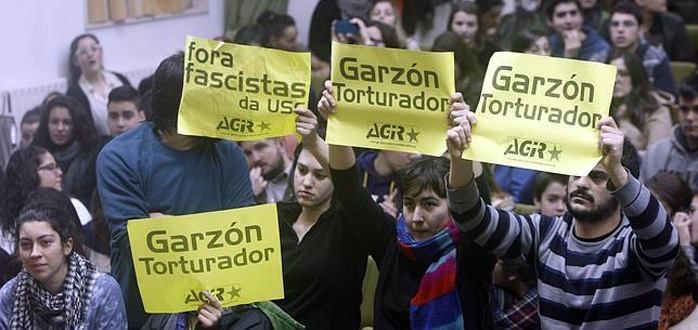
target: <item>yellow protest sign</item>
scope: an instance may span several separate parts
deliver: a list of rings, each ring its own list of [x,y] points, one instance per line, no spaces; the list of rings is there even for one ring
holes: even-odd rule
[[[422,52],[345,44],[332,42],[332,67],[331,78],[338,109],[336,114],[330,117],[328,124],[327,143],[336,145],[355,146],[408,152],[439,156],[445,151],[444,137],[448,127],[447,116],[450,110],[449,97],[455,91],[453,53],[442,53]]]
[[[275,203],[244,208],[171,217],[130,220],[127,226],[137,281],[145,309],[149,313],[173,313],[195,310],[207,301],[201,290],[209,290],[225,306],[284,298],[279,230]]]
[[[570,175],[586,175],[602,157],[598,148],[598,131],[595,127],[603,117],[607,116],[613,92],[616,70],[614,66],[586,61],[504,52],[498,52],[491,56],[476,111],[478,121],[473,130],[473,141],[462,157],[486,162]]]
[[[189,36],[186,40],[183,92],[178,117],[178,133],[187,135],[206,136],[241,141],[295,134],[295,115],[292,110],[299,107],[307,108],[311,72],[310,63],[310,53],[296,53],[260,47],[240,45]]]

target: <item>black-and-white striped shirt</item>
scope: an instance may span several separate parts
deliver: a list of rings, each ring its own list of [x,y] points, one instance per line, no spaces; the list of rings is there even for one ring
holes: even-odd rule
[[[656,328],[665,284],[665,272],[672,265],[678,250],[678,235],[663,207],[638,180],[629,175],[626,184],[611,193],[622,206],[622,219],[619,225],[610,235],[592,242],[578,239],[573,233],[575,219],[569,212],[563,216],[554,218],[539,215],[523,216],[498,210],[480,200],[477,187],[474,183],[462,188],[449,190],[448,195],[449,204],[456,222],[470,240],[501,257],[522,260],[532,265],[537,271],[540,300],[540,321],[543,328],[601,329]]]

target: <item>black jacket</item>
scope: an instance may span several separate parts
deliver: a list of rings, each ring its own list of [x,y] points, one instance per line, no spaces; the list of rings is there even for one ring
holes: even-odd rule
[[[415,263],[407,259],[399,250],[395,222],[393,218],[385,214],[359,182],[356,166],[346,170],[332,170],[332,177],[335,188],[335,196],[347,211],[360,236],[361,242],[375,260],[380,272],[374,305],[374,329],[410,329],[410,301],[415,295],[429,263]],[[463,312],[465,329],[491,329],[491,316],[489,308],[489,288],[491,284],[491,274],[496,260],[494,256],[473,244],[469,240],[461,239],[457,248],[458,267],[456,277],[456,283]],[[478,185],[483,187],[481,193],[489,202],[489,191],[482,175],[478,180]]]
[[[680,16],[669,12],[665,12],[657,15],[654,19],[647,38],[653,44],[661,45],[669,56],[672,61],[683,61],[694,62],[694,56],[693,49],[684,23]]]
[[[90,119],[94,125],[94,120],[92,114],[91,107],[87,96],[79,85],[77,81],[73,81],[70,85],[67,90],[66,95],[70,96],[74,98],[80,102],[86,110]],[[119,73],[111,72],[116,75],[118,79],[122,82],[122,84],[127,86],[131,86],[131,84],[126,77]]]

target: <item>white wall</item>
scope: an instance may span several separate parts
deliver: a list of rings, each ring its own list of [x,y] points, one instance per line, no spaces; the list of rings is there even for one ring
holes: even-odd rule
[[[77,35],[87,32],[95,34],[100,40],[105,54],[105,68],[119,72],[156,67],[161,60],[183,47],[186,34],[190,34],[202,37],[215,37],[223,34],[224,25],[223,12],[224,5],[223,0],[209,0],[209,10],[207,14],[180,17],[133,24],[119,25],[89,30],[85,30],[87,9],[85,0],[49,1],[31,0],[0,1],[0,29],[2,33],[4,45],[0,57],[0,89],[9,89],[51,82],[59,78],[67,76],[67,61],[70,42]]]

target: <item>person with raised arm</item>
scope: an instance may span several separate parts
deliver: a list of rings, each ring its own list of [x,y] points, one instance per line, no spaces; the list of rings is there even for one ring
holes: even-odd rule
[[[495,263],[495,257],[462,237],[453,220],[446,201],[446,189],[444,178],[448,170],[448,162],[445,158],[421,157],[399,172],[398,188],[403,204],[401,215],[396,220],[382,210],[362,185],[357,174],[356,158],[351,147],[330,145],[329,150],[330,167],[335,197],[346,210],[363,246],[374,259],[380,271],[374,304],[374,327],[378,329],[432,329],[437,328],[480,329],[491,328],[491,316],[489,309],[489,287],[491,283],[491,273]],[[318,108],[323,117],[330,116],[337,111],[337,103],[334,97],[331,82],[327,81]],[[451,95],[451,113],[467,110],[460,93]],[[484,176],[477,178],[485,199],[489,194]]]
[[[625,149],[630,146],[613,119],[608,116],[599,122],[599,148],[604,156],[587,176],[570,176],[567,188],[568,210],[563,216],[553,217],[539,215],[523,216],[497,210],[483,202],[478,195],[478,186],[474,184],[472,162],[460,158],[472,140],[471,127],[477,123],[472,113],[468,112],[453,121],[459,124],[447,132],[447,144],[451,159],[451,172],[448,181],[448,202],[458,228],[464,232],[464,238],[503,258],[523,261],[536,268],[541,328],[603,328],[655,328],[658,323],[667,270],[673,263],[678,251],[678,238],[677,233],[662,205],[635,176],[638,161]]]

